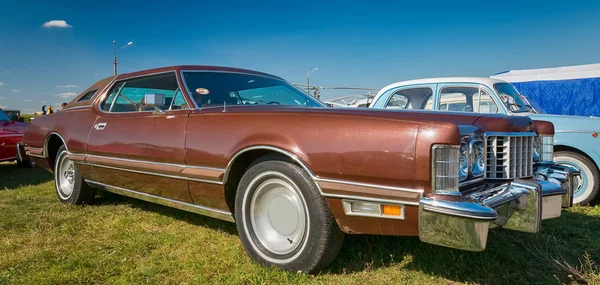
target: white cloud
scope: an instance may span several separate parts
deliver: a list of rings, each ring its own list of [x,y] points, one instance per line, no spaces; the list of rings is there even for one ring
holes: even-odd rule
[[[3,96],[0,96],[0,100],[5,99],[7,98]]]
[[[0,108],[5,109],[8,107],[6,106],[4,106],[0,105]]]
[[[25,99],[21,101],[25,102],[33,102],[33,100],[29,99]]]
[[[0,86],[3,86],[5,84],[2,82],[0,82]]]
[[[71,28],[72,26],[68,24],[65,20],[50,20],[52,21],[45,22],[42,26],[42,27],[47,28]]]
[[[21,92],[21,90],[17,89],[13,89],[10,91],[15,92]]]
[[[61,85],[55,86],[58,88],[76,88],[79,86],[75,85],[69,84],[67,85]]]
[[[66,98],[73,97],[77,96],[77,93],[73,92],[64,92],[66,93],[62,93],[55,95],[61,98]]]
[[[40,103],[47,103],[49,101],[43,101]]]
[[[7,73],[12,73],[12,71],[8,70],[4,71]]]

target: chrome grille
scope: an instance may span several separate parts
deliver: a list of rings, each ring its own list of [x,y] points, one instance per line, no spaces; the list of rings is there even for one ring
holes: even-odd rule
[[[529,177],[533,175],[533,144],[536,133],[521,133],[523,134],[513,135],[509,134],[505,135],[495,135],[486,137],[486,177],[492,179],[512,179],[525,177]]]

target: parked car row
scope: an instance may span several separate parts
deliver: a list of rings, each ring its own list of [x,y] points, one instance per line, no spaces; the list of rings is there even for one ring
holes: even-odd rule
[[[18,149],[21,160],[30,160],[54,172],[56,193],[61,203],[90,204],[100,189],[236,223],[240,239],[249,256],[258,263],[294,271],[315,272],[327,266],[339,252],[345,234],[417,236],[424,242],[464,250],[481,251],[486,248],[490,227],[537,234],[543,220],[560,217],[562,208],[571,208],[578,170],[553,163],[555,129],[552,123],[532,117],[478,112],[427,112],[414,109],[440,109],[440,91],[454,101],[444,102],[446,110],[474,108],[479,111],[494,109],[492,91],[475,84],[410,90],[382,100],[378,108],[397,107],[404,111],[369,109],[330,108],[277,76],[249,70],[207,66],[173,66],[120,75],[101,80],[72,100],[61,112],[38,118],[31,123]],[[455,101],[466,93],[471,107]]]
[[[553,123],[556,129],[554,139],[554,161],[561,165],[572,167],[581,173],[575,179],[574,203],[584,205],[589,203],[596,198],[600,189],[600,140],[597,135],[600,131],[600,118],[594,117],[571,116],[543,114],[539,113],[526,98],[521,95],[513,85],[503,80],[491,78],[455,77],[451,78],[436,78],[406,81],[395,83],[382,88],[375,97],[369,107],[379,109],[385,108],[392,109],[434,111],[440,112],[444,111],[464,113],[497,114],[504,114],[510,116],[527,116],[535,120],[545,120]]]

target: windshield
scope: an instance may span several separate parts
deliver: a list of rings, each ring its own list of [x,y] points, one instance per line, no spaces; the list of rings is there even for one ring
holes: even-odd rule
[[[0,110],[0,121],[8,121],[8,122],[12,121],[5,112],[1,109]]]
[[[325,105],[293,86],[282,80],[269,77],[254,75],[235,73],[213,72],[183,72],[184,79],[191,96],[196,102],[199,107],[231,105],[285,105],[315,107],[324,107]]]
[[[495,83],[494,87],[500,98],[502,102],[506,107],[509,110],[516,113],[521,112],[535,112],[532,108],[527,102],[519,93],[513,85],[509,83]]]

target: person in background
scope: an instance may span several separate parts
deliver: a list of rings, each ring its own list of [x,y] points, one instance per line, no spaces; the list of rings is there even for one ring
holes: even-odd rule
[[[65,103],[64,101],[61,105],[61,110],[67,105],[66,101]]]
[[[45,115],[47,113],[46,106],[47,105],[43,105],[42,108],[42,115]]]
[[[50,114],[54,113],[54,109],[51,105],[49,107],[48,105],[47,113],[45,114]]]

